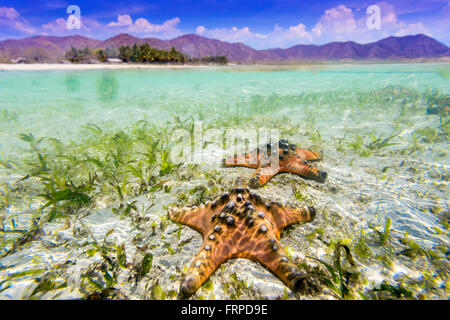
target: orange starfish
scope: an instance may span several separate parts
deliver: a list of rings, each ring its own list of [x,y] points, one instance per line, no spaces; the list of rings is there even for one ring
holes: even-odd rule
[[[257,148],[254,152],[236,156],[223,160],[224,166],[242,166],[257,169],[253,177],[250,181],[250,185],[254,187],[258,187],[263,185],[275,175],[279,173],[293,173],[323,183],[327,177],[327,173],[309,165],[309,161],[316,161],[322,159],[322,155],[318,152],[313,151],[296,147],[294,144],[289,144],[287,140],[280,140],[278,144],[278,152],[275,151],[276,145],[267,144],[267,152]],[[276,160],[278,160],[278,165],[276,165]]]
[[[296,208],[265,200],[260,195],[245,188],[233,188],[230,193],[225,193],[199,207],[185,208],[169,208],[169,218],[179,223],[184,224],[200,232],[203,237],[203,243],[180,286],[180,295],[184,297],[194,293],[222,263],[229,259],[236,258],[244,258],[259,262],[271,271],[293,290],[309,291],[315,286],[300,269],[288,259],[279,241],[281,232],[285,227],[298,222],[311,222],[315,217],[315,209],[311,207],[304,207]]]

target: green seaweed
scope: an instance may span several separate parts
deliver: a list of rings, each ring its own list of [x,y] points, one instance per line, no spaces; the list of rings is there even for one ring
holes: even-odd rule
[[[19,113],[14,111],[7,110],[6,108],[1,108],[0,113],[0,123],[3,122],[17,122],[19,118]]]
[[[170,222],[165,218],[148,220],[151,206],[139,208],[135,198],[142,195],[153,200],[153,193],[178,197],[178,203],[193,205],[201,203],[225,189],[228,179],[222,170],[212,170],[199,165],[173,164],[170,154],[175,142],[169,138],[174,128],[182,128],[193,134],[195,121],[201,120],[203,129],[216,128],[222,130],[228,128],[271,127],[280,129],[283,137],[303,146],[307,140],[319,147],[336,148],[346,163],[350,154],[357,164],[358,156],[365,157],[383,156],[388,152],[404,155],[419,159],[421,151],[434,152],[445,144],[449,131],[449,121],[442,115],[422,126],[411,120],[417,113],[425,113],[427,93],[400,87],[387,87],[378,91],[357,90],[351,91],[307,92],[299,94],[255,95],[211,106],[216,112],[209,112],[205,105],[175,104],[164,106],[173,116],[170,121],[158,123],[143,120],[116,128],[100,122],[82,125],[79,135],[73,140],[62,137],[40,137],[31,133],[19,135],[20,147],[27,145],[22,157],[15,159],[2,158],[0,165],[9,172],[19,174],[23,179],[0,187],[0,210],[8,211],[15,202],[39,198],[40,207],[33,213],[35,220],[27,231],[17,226],[18,216],[3,219],[0,244],[5,248],[2,253],[7,255],[49,237],[41,228],[49,221],[71,223],[105,205],[139,231],[133,243],[139,245],[137,263],[133,264],[122,244],[109,244],[104,241],[114,230],[108,231],[103,241],[85,243],[86,256],[101,261],[91,265],[83,273],[81,289],[86,298],[124,298],[116,279],[121,272],[130,272],[129,281],[153,281],[158,269],[148,248],[162,247],[165,255],[178,254],[190,239],[182,240],[180,227],[174,235],[164,233]],[[398,248],[390,220],[386,219],[384,230],[361,234],[353,239],[344,240],[358,261],[387,267],[393,259],[420,258],[433,268],[420,282],[380,287],[380,291],[359,291],[360,298],[410,298],[406,291],[422,290],[435,293],[439,277],[445,279],[445,255],[447,248],[423,249],[408,241]],[[354,282],[358,273],[346,269],[339,259],[343,249],[340,238],[325,241],[325,230],[346,227],[340,214],[332,210],[323,210],[321,223],[305,237],[319,246],[325,243],[325,251],[338,248],[333,261],[319,264],[326,269],[323,274],[335,298],[357,298]],[[51,273],[44,270],[31,276],[39,284],[32,297],[38,298],[47,292],[64,289],[67,283],[55,268]],[[351,122],[368,120],[380,113],[393,120],[385,124],[393,134],[380,134],[376,131],[347,128]],[[225,284],[231,298],[255,297],[255,293],[234,275]],[[296,188],[290,196],[294,202],[315,202],[316,192],[306,194],[306,185],[319,193],[328,190],[307,183]],[[337,116],[342,116],[344,127],[339,139],[330,136],[321,126]],[[99,98],[113,106],[119,101],[113,82],[105,85],[104,97],[98,92]],[[174,298],[174,290],[168,292],[161,283],[153,286],[148,292],[158,298]],[[377,195],[360,194],[358,206],[363,210],[374,202]],[[179,193],[179,185],[195,179],[203,180],[201,184]],[[300,113],[299,119],[274,116],[279,110]],[[153,103],[148,98],[133,101],[144,109]],[[148,235],[159,243],[147,245],[146,230],[152,228]],[[0,284],[0,291],[6,290],[15,279]],[[411,169],[411,175],[420,178],[420,169]],[[394,173],[397,169],[395,163],[389,165],[389,173]],[[442,94],[429,92],[430,100]],[[404,135],[405,129],[413,129],[412,135]],[[212,298],[203,292],[197,298]],[[82,238],[83,230],[78,234],[74,227],[73,233]],[[379,180],[384,178],[377,173],[372,174]],[[441,237],[446,236],[446,230],[441,230]],[[202,288],[208,291],[209,283]],[[439,201],[426,194],[432,201]],[[190,112],[191,116],[179,116]],[[440,270],[438,275],[432,274],[436,270]]]
[[[146,275],[150,270],[152,268],[153,256],[151,253],[149,253],[145,255],[142,261],[140,276],[142,277]]]
[[[165,300],[166,298],[166,294],[165,292],[159,284],[156,284],[152,286],[151,291],[151,295],[152,299],[159,300]]]
[[[358,238],[356,238],[353,242],[354,244],[352,248],[354,253],[359,257],[363,259],[367,259],[373,256],[373,253],[367,243],[367,237],[363,231],[362,229],[361,232]]]
[[[409,299],[413,298],[413,293],[400,285],[395,286],[390,284],[385,283],[381,283],[379,288],[375,288],[372,290],[374,293],[379,292],[386,292],[397,298],[409,298]]]
[[[313,259],[325,266],[330,275],[330,277],[323,275],[322,274],[321,279],[325,284],[331,291],[334,296],[339,299],[347,299],[355,297],[354,293],[350,290],[350,286],[351,280],[354,274],[348,271],[342,270],[340,256],[342,248],[345,252],[346,256],[351,266],[355,267],[356,265],[354,260],[352,256],[350,248],[346,245],[342,244],[338,244],[335,248],[334,255],[334,266],[318,258],[310,257],[309,258]]]

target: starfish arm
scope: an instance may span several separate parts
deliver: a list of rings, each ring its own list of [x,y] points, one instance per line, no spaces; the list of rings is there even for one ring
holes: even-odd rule
[[[309,280],[306,273],[298,268],[298,267],[287,259],[284,250],[280,247],[275,253],[274,250],[270,248],[268,249],[262,254],[257,257],[258,262],[265,266],[290,288],[295,291],[304,291],[308,290]]]
[[[180,293],[182,297],[186,297],[194,293],[214,272],[220,265],[228,259],[226,255],[224,255],[223,247],[214,243],[212,240],[206,239],[197,255],[196,255],[180,285]]]
[[[327,176],[327,173],[316,168],[310,166],[306,163],[301,163],[298,159],[294,157],[285,163],[280,167],[280,172],[285,172],[292,173],[321,182],[324,182]]]
[[[224,218],[217,216],[211,225],[208,233],[204,235],[203,243],[201,248],[192,262],[185,277],[180,284],[180,290],[181,296],[188,296],[195,292],[215,271],[220,265],[229,259],[237,257],[237,252],[239,252],[239,244],[243,238],[251,236],[245,232],[247,228],[242,224],[229,224],[224,221]],[[232,217],[231,213],[228,217]],[[246,243],[249,241],[243,241]],[[225,211],[229,213],[226,209]]]
[[[323,155],[319,152],[313,151],[308,149],[296,148],[296,153],[305,160],[310,161],[315,161],[323,159]]]
[[[169,218],[173,220],[178,223],[186,225],[194,229],[202,234],[205,234],[207,226],[205,224],[208,215],[208,211],[206,207],[194,207],[190,208],[169,208]]]
[[[236,155],[232,157],[228,158],[223,161],[223,165],[226,166],[241,166],[251,168],[258,168],[260,153],[256,151],[251,153],[246,153],[242,155]]]
[[[250,184],[253,186],[262,186],[268,182],[272,177],[278,173],[278,172],[269,166],[264,166],[266,167],[258,167],[254,174],[252,179],[250,180]]]
[[[271,207],[271,212],[275,222],[277,229],[281,232],[283,229],[292,224],[302,222],[304,223],[314,221],[316,214],[315,208],[311,206],[305,206],[297,208],[292,207],[273,203]]]
[[[306,274],[295,266],[287,257],[286,253],[277,239],[277,235],[270,229],[267,233],[256,232],[254,235],[246,244],[237,255],[237,257],[250,259],[259,262],[268,269],[293,290],[297,290],[304,289],[308,282]]]
[[[230,200],[232,195],[226,192],[211,201],[207,201],[205,204],[198,207],[195,206],[190,208],[169,208],[168,212],[169,214],[169,218],[174,221],[188,226],[194,229],[199,232],[204,236],[210,226],[214,216],[223,210],[225,206]]]

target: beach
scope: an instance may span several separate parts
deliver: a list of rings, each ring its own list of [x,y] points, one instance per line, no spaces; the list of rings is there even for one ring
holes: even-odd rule
[[[10,64],[0,63],[0,71],[24,71],[77,70],[114,70],[137,69],[175,69],[192,68],[227,67],[243,69],[248,68],[263,68],[275,70],[309,69],[313,68],[330,67],[337,66],[380,65],[387,64],[394,65],[398,64],[403,65],[413,64],[438,65],[448,66],[450,62],[450,57],[426,59],[428,58],[413,59],[409,59],[387,60],[383,61],[379,60],[370,61],[370,60],[361,61],[355,60],[329,61],[304,61],[277,63],[258,63],[248,64],[242,63],[238,64],[234,63],[228,63],[227,65],[187,64],[180,65],[176,64],[123,63],[105,64],[107,63],[90,64],[76,63],[78,64],[48,63]]]
[[[199,65],[177,65],[163,64],[159,65],[155,64],[0,64],[0,71],[35,71],[58,70],[112,70],[135,69],[158,69],[165,68],[172,69],[195,68],[203,68],[209,66]]]

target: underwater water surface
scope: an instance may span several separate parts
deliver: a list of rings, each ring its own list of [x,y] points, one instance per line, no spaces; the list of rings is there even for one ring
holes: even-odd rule
[[[197,205],[231,188],[236,178],[250,179],[253,169],[221,167],[213,162],[176,164],[168,156],[174,147],[173,132],[178,128],[193,133],[196,122],[205,129],[279,129],[282,137],[299,146],[323,152],[323,160],[315,164],[329,175],[324,184],[289,174],[277,175],[257,192],[273,201],[313,205],[318,212],[314,222],[289,227],[282,235],[281,242],[292,260],[323,281],[323,290],[312,296],[302,296],[290,291],[279,279],[257,263],[241,259],[231,260],[222,265],[196,293],[192,299],[354,298],[359,299],[410,298],[447,299],[449,286],[449,124],[450,64],[401,64],[290,66],[249,66],[140,70],[0,72],[0,250],[0,299],[47,299],[90,298],[174,299],[180,282],[202,241],[200,234],[167,218],[167,207]],[[335,251],[340,243],[349,248],[355,264],[344,257]],[[217,145],[204,145],[204,153],[212,155],[222,152]]]

